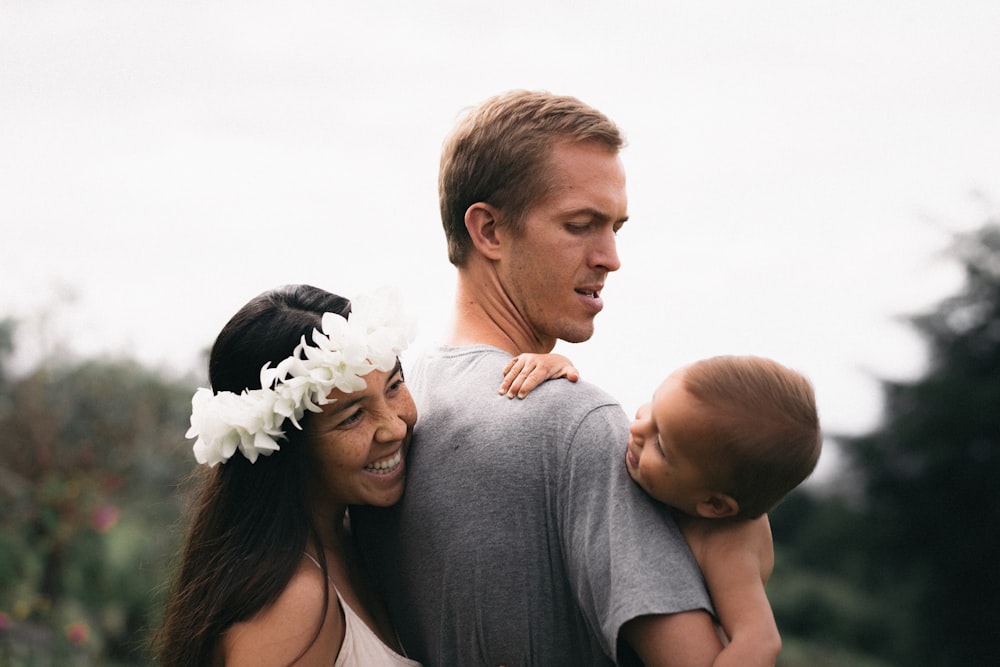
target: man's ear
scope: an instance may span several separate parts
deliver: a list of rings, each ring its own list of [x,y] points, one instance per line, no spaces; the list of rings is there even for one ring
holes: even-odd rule
[[[473,244],[479,253],[488,259],[495,260],[500,259],[500,251],[501,239],[498,233],[498,210],[488,204],[481,202],[477,202],[469,207],[465,214],[465,224]]]
[[[720,519],[736,515],[739,511],[739,504],[735,499],[727,494],[719,493],[712,493],[710,496],[698,503],[696,509],[698,516],[710,519]]]

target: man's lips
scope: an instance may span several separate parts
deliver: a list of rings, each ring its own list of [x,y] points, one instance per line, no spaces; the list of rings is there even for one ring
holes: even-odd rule
[[[596,315],[603,310],[603,301],[600,295],[601,287],[594,287],[587,286],[575,288],[575,292],[578,296],[581,304],[588,313],[592,315]]]
[[[599,299],[601,290],[603,289],[603,284],[595,287],[590,286],[586,286],[575,288],[575,291],[579,294],[585,296],[589,296],[590,298]]]

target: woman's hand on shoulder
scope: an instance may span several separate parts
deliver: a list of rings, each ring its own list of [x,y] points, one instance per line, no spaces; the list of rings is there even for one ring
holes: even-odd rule
[[[294,664],[305,667],[314,665],[328,667],[334,663],[343,641],[344,622],[336,594],[330,587],[321,570],[304,557],[299,567],[275,602],[262,610],[252,618],[231,627],[224,636],[225,664],[251,667]]]
[[[541,354],[523,353],[512,358],[504,368],[504,378],[497,393],[510,399],[516,398],[523,399],[535,388],[548,379],[565,378],[573,383],[579,380],[579,372],[567,357],[557,354]]]

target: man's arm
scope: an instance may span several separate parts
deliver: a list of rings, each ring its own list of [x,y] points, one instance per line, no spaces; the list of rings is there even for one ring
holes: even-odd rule
[[[624,463],[629,423],[619,405],[607,405],[591,411],[575,430],[559,471],[557,510],[569,583],[582,613],[598,635],[607,656],[614,659],[630,649],[649,665],[709,665],[722,646],[712,623],[710,600],[696,563],[667,506],[651,500],[629,476]],[[565,384],[566,394],[579,393]]]
[[[664,615],[647,615],[633,619],[622,626],[621,636],[647,667],[686,667],[711,666],[722,648],[711,617],[706,611],[696,610]]]

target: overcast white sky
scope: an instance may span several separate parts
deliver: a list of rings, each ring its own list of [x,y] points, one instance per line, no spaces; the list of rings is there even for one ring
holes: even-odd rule
[[[671,369],[696,358],[725,352],[771,355],[812,377],[827,431],[860,432],[876,425],[881,401],[874,377],[911,377],[921,369],[922,345],[895,316],[928,308],[958,287],[956,269],[937,257],[952,231],[976,226],[995,210],[1000,194],[1000,3],[992,1],[809,2],[675,1],[338,2],[44,1],[0,0],[0,314],[25,320],[21,350],[28,357],[65,337],[79,354],[128,354],[177,374],[196,368],[221,325],[249,298],[280,283],[308,282],[348,296],[382,283],[401,287],[421,313],[421,342],[434,340],[450,308],[453,280],[437,213],[436,172],[440,144],[460,110],[504,90],[523,87],[574,95],[609,114],[625,131],[631,219],[619,237],[623,268],[608,280],[605,308],[592,341],[560,349],[632,412]]]

